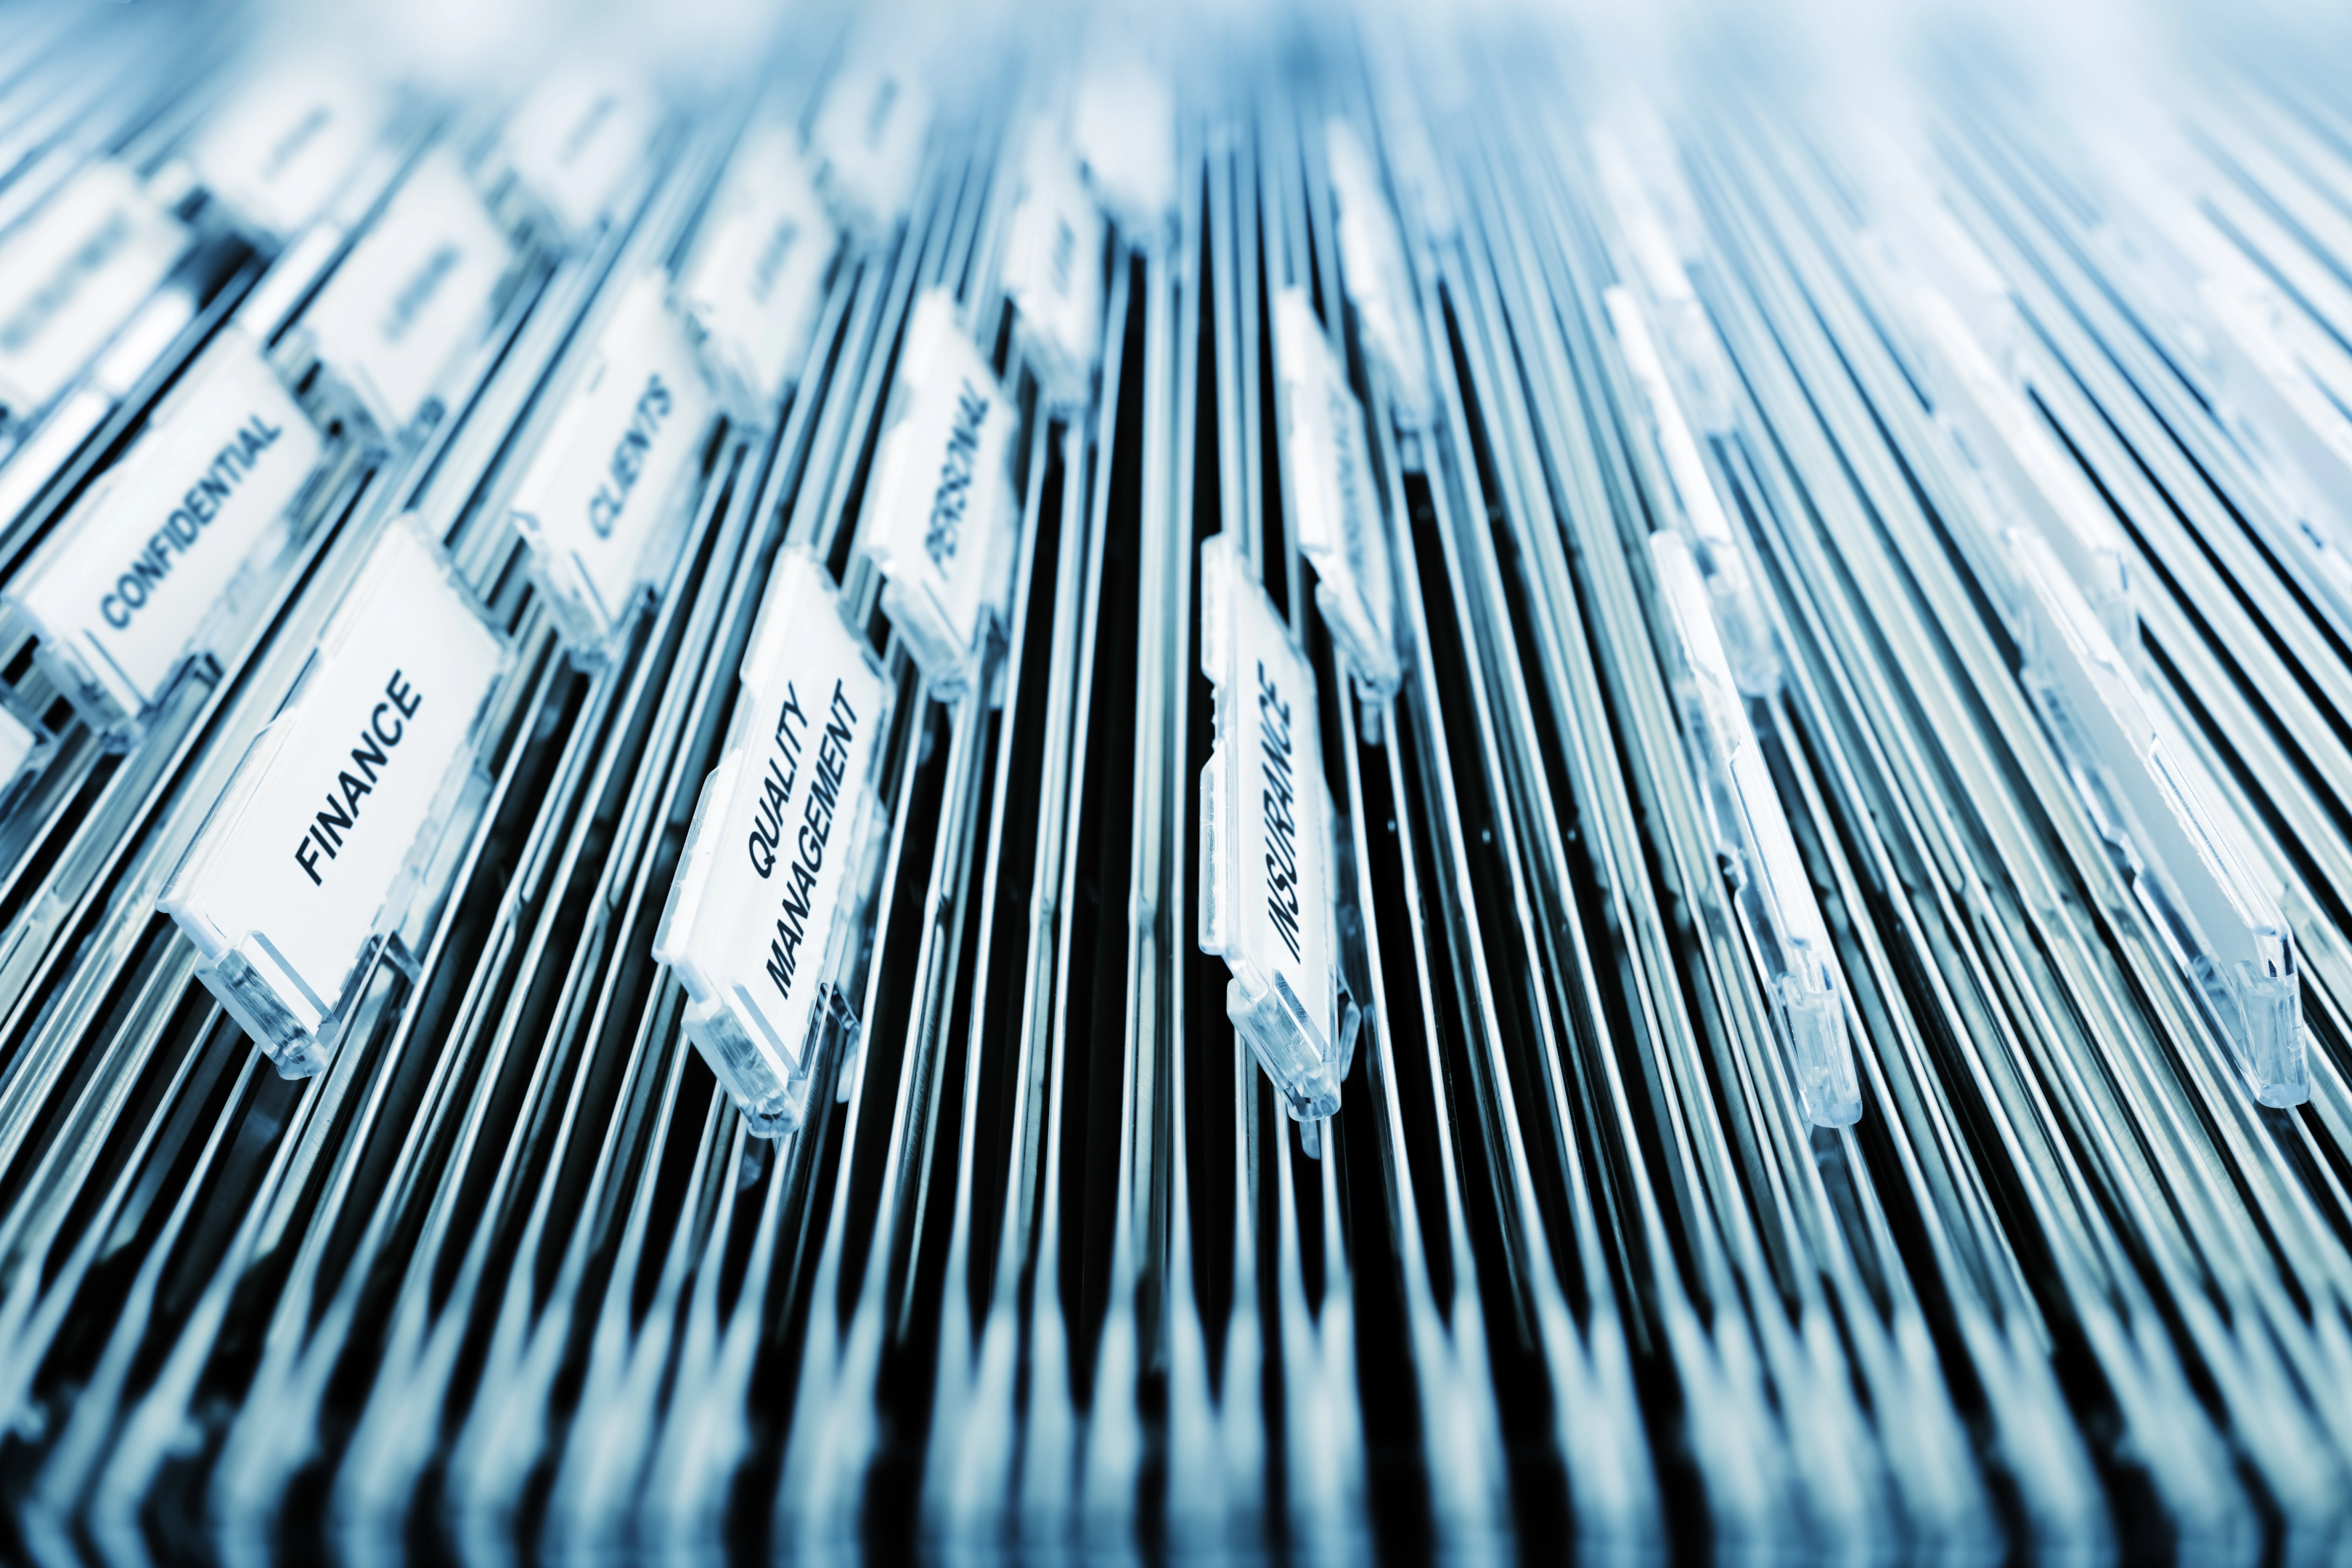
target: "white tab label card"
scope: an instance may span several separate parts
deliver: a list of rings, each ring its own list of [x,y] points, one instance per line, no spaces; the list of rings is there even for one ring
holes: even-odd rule
[[[1290,486],[1298,545],[1318,572],[1317,605],[1334,640],[1344,651],[1356,683],[1371,702],[1386,700],[1402,684],[1402,668],[1393,632],[1394,591],[1387,535],[1360,405],[1303,290],[1293,286],[1277,294],[1275,309],[1276,362],[1284,390],[1284,472]]]
[[[660,110],[650,90],[623,71],[574,66],[561,69],[541,82],[519,106],[506,128],[504,143],[509,163],[518,180],[544,206],[568,237],[583,237],[605,218],[625,179],[643,161],[659,126]]]
[[[1041,123],[1032,129],[1024,159],[1022,191],[1012,219],[1006,266],[1006,289],[1018,311],[1027,355],[1050,402],[1066,405],[1084,404],[1100,350],[1104,311],[1102,267],[1106,226],[1079,179],[1072,154],[1049,127]]]
[[[1144,244],[1164,232],[1177,204],[1176,102],[1166,78],[1135,59],[1108,59],[1089,71],[1079,84],[1073,110],[1071,138],[1095,195],[1130,240]]]
[[[283,239],[303,228],[325,210],[369,153],[388,117],[388,103],[372,82],[334,59],[309,58],[278,61],[250,79],[205,127],[191,148],[190,162],[211,196],[255,231]]]
[[[129,168],[100,158],[84,165],[0,243],[0,414],[23,418],[47,405],[89,363],[166,278],[187,246],[186,229],[151,197]]]
[[[288,513],[323,455],[321,438],[242,331],[226,330],[163,404],[134,447],[82,500],[8,593],[40,631],[40,656],[86,721],[101,732],[127,725],[160,700],[195,647],[200,632],[240,575],[274,559],[285,542]]]
[[[913,198],[932,116],[931,97],[910,70],[864,59],[844,67],[830,89],[812,132],[811,148],[821,163],[820,180],[845,224],[870,242],[885,239],[905,216]]]
[[[717,403],[678,319],[667,303],[667,278],[654,271],[633,281],[612,315],[511,503],[516,526],[531,547],[535,573],[565,634],[579,653],[593,657],[625,626],[646,588],[666,575],[688,520],[677,493],[697,477]]]
[[[202,978],[284,1073],[299,1077],[323,1068],[380,938],[400,920],[476,752],[479,722],[510,656],[506,641],[483,622],[436,546],[404,521],[396,521],[378,542],[285,705],[255,740],[158,902],[200,951]]]
[[[925,292],[912,310],[898,366],[898,408],[877,455],[878,478],[860,536],[864,550],[887,579],[882,605],[928,676],[935,696],[951,700],[968,682],[986,628],[984,614],[1002,611],[1009,590],[1018,513],[1009,475],[1016,409],[958,322],[953,298],[943,289]]]
[[[488,331],[495,291],[514,259],[510,244],[450,154],[438,149],[420,160],[364,238],[342,263],[302,319],[322,360],[351,386],[388,434],[399,434],[415,422],[454,360]]]
[[[677,289],[677,300],[703,333],[706,355],[748,417],[760,424],[774,416],[785,389],[804,362],[823,305],[825,276],[840,242],[838,231],[825,210],[790,128],[768,123],[748,132],[730,164],[696,250]]]
[[[1419,305],[1399,230],[1373,161],[1351,125],[1335,118],[1328,122],[1326,142],[1332,184],[1339,205],[1338,240],[1348,295],[1356,307],[1363,343],[1386,373],[1398,421],[1413,429],[1426,425],[1433,415],[1433,397],[1419,331]]]
[[[890,692],[865,645],[845,623],[824,568],[804,551],[779,553],[742,670],[742,688],[723,759],[706,783],[653,952],[674,970],[691,998],[684,1026],[757,1135],[772,1137],[798,1128],[806,1109],[814,1055],[828,1017],[847,1014],[836,989],[855,963],[858,917],[882,824],[875,777]]]
[[[1335,933],[1334,817],[1320,758],[1315,674],[1268,597],[1236,553],[1230,531],[1202,542],[1200,575],[1202,670],[1213,688],[1213,753],[1202,774],[1202,951],[1223,959],[1230,969],[1227,1012],[1298,1121],[1326,1118],[1338,1110],[1360,1013],[1343,981]]]

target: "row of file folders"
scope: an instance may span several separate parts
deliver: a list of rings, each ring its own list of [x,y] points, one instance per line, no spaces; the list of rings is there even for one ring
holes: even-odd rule
[[[1234,37],[959,36],[852,12],[799,11],[715,84],[577,49],[509,89],[465,90],[203,7],[49,8],[0,9],[0,1502],[7,1551],[44,1563],[736,1559],[814,1549],[1352,1559],[1498,1553],[2336,1563],[2352,1545],[2352,105],[2309,63],[2219,67],[2161,112],[2060,113],[1966,50],[1917,68],[1900,120],[1786,93],[1704,51],[1637,92],[1562,32],[1486,37],[1301,18]]]

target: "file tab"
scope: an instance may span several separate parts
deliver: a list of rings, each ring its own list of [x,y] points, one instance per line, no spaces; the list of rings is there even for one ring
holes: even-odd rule
[[[251,230],[282,242],[308,226],[328,207],[368,153],[386,120],[388,105],[371,81],[334,61],[312,57],[280,60],[247,81],[195,138],[189,160],[210,196]]]
[[[511,656],[506,641],[487,625],[437,548],[406,520],[396,520],[375,545],[282,707],[254,740],[158,901],[199,951],[199,976],[287,1077],[309,1076],[325,1067],[383,941],[404,915],[476,756],[484,714]]]
[[[1841,977],[1825,923],[1714,622],[1710,597],[1690,542],[1677,531],[1663,530],[1651,535],[1648,545],[1687,675],[1680,691],[1689,754],[1706,814],[1779,1030],[1804,1116],[1814,1125],[1834,1127],[1856,1122],[1863,1113]]]
[[[153,200],[130,170],[110,159],[89,162],[0,242],[0,415],[22,419],[48,405],[87,365],[168,276],[187,246],[186,229]]]
[[[656,961],[671,966],[690,998],[683,1026],[757,1136],[774,1137],[797,1130],[806,1111],[813,1072],[828,1027],[854,1031],[857,1020],[845,993],[871,934],[862,926],[887,828],[875,774],[887,725],[890,690],[865,642],[845,624],[834,588],[818,561],[791,548],[778,555],[740,673],[741,688],[721,760],[705,783],[653,951]]]
[[[510,503],[515,524],[531,549],[534,571],[560,627],[577,652],[593,659],[620,633],[644,596],[667,575],[689,518],[681,494],[698,479],[717,403],[680,322],[667,302],[667,279],[654,271],[629,284]]]
[[[821,201],[793,132],[782,124],[753,128],[734,155],[694,255],[675,291],[680,305],[702,333],[704,354],[739,411],[754,425],[775,418],[786,387],[801,374],[824,303],[825,279],[839,245],[839,233]]]
[[[1318,573],[1316,603],[1365,700],[1376,704],[1395,694],[1403,678],[1393,631],[1394,589],[1385,522],[1360,406],[1302,290],[1291,286],[1276,297],[1275,308],[1276,362],[1285,387],[1283,470],[1290,486],[1298,546]]]
[[[911,314],[898,366],[899,407],[880,447],[877,481],[863,548],[887,580],[881,603],[941,700],[953,700],[971,679],[991,615],[1002,615],[1010,589],[1019,517],[1010,481],[1010,455],[1018,412],[958,322],[954,300],[944,289],[921,295]]]
[[[420,160],[363,239],[341,264],[301,319],[322,361],[350,387],[363,409],[389,437],[396,437],[413,425],[461,352],[477,342],[490,325],[495,294],[514,259],[512,247],[451,155],[438,150]]]
[[[1214,692],[1212,755],[1201,776],[1201,951],[1224,960],[1230,972],[1226,1011],[1297,1120],[1312,1122],[1337,1111],[1360,1016],[1344,976],[1337,931],[1333,806],[1324,779],[1315,674],[1270,600],[1235,554],[1233,533],[1213,535],[1201,546],[1202,668]]]
[[[320,437],[242,331],[226,329],[152,416],[149,428],[122,459],[93,486],[8,593],[38,632],[40,658],[87,723],[99,733],[132,730],[164,695],[218,616],[268,573],[289,542],[292,510],[324,453]]]
[[[1081,406],[1087,398],[1101,346],[1104,309],[1103,291],[1104,220],[1085,190],[1067,148],[1043,124],[1033,128],[1022,167],[1022,192],[1011,220],[1005,289],[1017,309],[1026,354],[1050,405]]]

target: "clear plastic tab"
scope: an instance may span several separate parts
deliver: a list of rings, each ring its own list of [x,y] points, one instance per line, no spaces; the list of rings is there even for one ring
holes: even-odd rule
[[[830,88],[814,127],[810,145],[821,163],[820,181],[844,224],[870,243],[886,239],[908,214],[919,174],[932,112],[930,96],[910,70],[866,58],[844,67]]]
[[[40,658],[85,721],[100,732],[130,731],[163,695],[226,600],[279,557],[287,542],[289,513],[323,456],[322,439],[242,331],[226,329],[155,414],[141,440],[86,495],[9,591],[9,597],[38,632]]]
[[[1628,368],[1649,414],[1657,452],[1683,526],[1687,529],[1736,689],[1749,695],[1763,696],[1777,690],[1782,676],[1777,645],[1730,522],[1675,392],[1642,307],[1629,289],[1614,286],[1604,291],[1604,302]]]
[[[1009,591],[1019,519],[1008,467],[1018,412],[958,322],[954,300],[944,289],[920,296],[911,314],[899,363],[899,406],[879,450],[877,485],[862,531],[863,549],[887,579],[882,605],[920,664],[935,695],[949,701],[970,681],[992,615],[1002,615]]]
[[[624,629],[647,590],[667,575],[688,520],[679,493],[697,480],[717,403],[678,321],[667,303],[667,279],[656,271],[632,282],[614,310],[511,503],[516,527],[531,547],[534,572],[559,625],[578,653],[593,659]]]
[[[56,752],[57,741],[29,715],[21,711],[13,692],[0,697],[0,819],[4,819],[24,789],[44,770]]]
[[[624,182],[645,157],[660,121],[659,106],[647,88],[625,70],[574,63],[546,77],[520,104],[506,127],[503,143],[509,164],[522,187],[546,210],[567,237],[579,238],[594,230],[607,216]]]
[[[301,1077],[325,1067],[380,943],[405,913],[475,759],[484,714],[511,656],[506,641],[487,625],[436,545],[404,519],[379,540],[283,706],[252,742],[158,901],[198,950],[200,977],[285,1075]]]
[[[1006,268],[1006,290],[1018,310],[1025,353],[1049,403],[1073,406],[1086,401],[1102,342],[1104,223],[1080,182],[1071,153],[1049,127],[1041,123],[1032,128],[1024,160],[1022,191],[1012,221]]]
[[[2126,665],[2092,606],[2072,582],[2045,542],[2027,530],[2011,528],[2006,537],[2019,579],[2030,590],[2022,679],[2098,831],[2108,841],[2160,940],[2218,1026],[2237,1068],[2261,1104],[2282,1107],[2302,1104],[2311,1094],[2294,936],[2236,821],[2217,808],[2192,754]]]
[[[1780,1037],[1804,1116],[1814,1125],[1839,1127],[1858,1121],[1862,1107],[1839,970],[1814,893],[1733,676],[1694,550],[1680,532],[1662,530],[1649,538],[1650,552],[1688,678],[1682,692],[1687,751],[1707,816]]]
[[[2137,645],[2137,619],[2126,536],[2099,494],[2048,429],[2021,387],[2005,378],[1946,295],[1923,287],[1916,292],[1917,320],[1941,358],[1943,374],[1930,388],[1939,411],[1965,438],[1971,458],[2000,475],[2009,494],[2030,513],[2119,648]]]
[[[855,1016],[841,990],[860,960],[864,906],[872,894],[886,825],[876,781],[891,692],[864,642],[845,625],[824,567],[802,550],[779,553],[741,671],[742,689],[721,760],[705,784],[654,947],[655,959],[673,968],[690,998],[684,1026],[757,1136],[772,1137],[796,1130],[805,1114],[813,1071],[828,1030],[855,1028]]]
[[[0,415],[21,419],[47,405],[81,372],[166,278],[187,245],[186,229],[152,199],[130,170],[110,159],[89,161],[0,242]]]
[[[320,356],[385,433],[397,436],[415,421],[454,361],[488,329],[496,289],[514,259],[510,244],[449,153],[436,150],[418,163],[363,239],[341,264],[301,320]]]
[[[1202,668],[1214,691],[1213,754],[1202,775],[1202,872],[1200,946],[1229,966],[1227,1012],[1297,1120],[1324,1119],[1338,1110],[1359,1022],[1359,1007],[1344,978],[1337,931],[1334,814],[1323,775],[1315,675],[1267,595],[1234,553],[1234,535],[1226,531],[1202,542],[1200,577]]]
[[[824,300],[824,279],[840,240],[789,127],[770,123],[751,130],[734,155],[694,254],[676,290],[677,300],[702,333],[705,354],[740,412],[755,424],[773,417],[785,388],[805,359]]]
[[[1420,329],[1418,300],[1402,239],[1375,163],[1350,123],[1335,118],[1328,122],[1326,138],[1332,185],[1339,205],[1338,239],[1348,295],[1356,308],[1362,344],[1385,373],[1397,422],[1410,430],[1424,427],[1433,417],[1434,404]]]
[[[1312,562],[1318,576],[1317,605],[1335,642],[1343,649],[1359,689],[1370,702],[1383,701],[1400,687],[1403,673],[1393,630],[1394,592],[1386,528],[1360,408],[1302,289],[1289,286],[1275,301],[1276,350],[1285,395],[1284,471],[1290,482],[1298,547]]]
[[[324,211],[373,146],[389,108],[373,83],[338,60],[316,55],[278,60],[244,84],[197,135],[189,160],[208,193],[249,229],[279,239],[293,236]]]

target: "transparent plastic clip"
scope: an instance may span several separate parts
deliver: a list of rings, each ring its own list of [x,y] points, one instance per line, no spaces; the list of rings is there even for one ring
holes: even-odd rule
[[[1648,541],[1652,558],[1686,669],[1681,694],[1687,751],[1738,915],[1765,987],[1804,1116],[1813,1125],[1838,1128],[1859,1121],[1862,1108],[1841,975],[1821,911],[1744,703],[1737,691],[1695,552],[1679,531],[1659,531]]]

